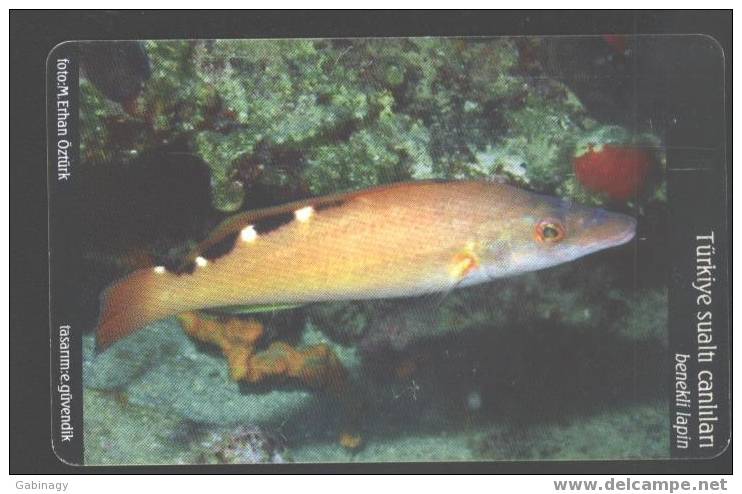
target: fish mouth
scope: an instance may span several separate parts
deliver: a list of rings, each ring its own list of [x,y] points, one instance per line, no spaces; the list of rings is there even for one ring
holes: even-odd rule
[[[637,222],[635,218],[628,216],[623,216],[622,219],[625,223],[625,225],[623,229],[612,237],[610,242],[612,246],[617,246],[622,245],[629,242],[634,238],[636,234],[636,230]]]
[[[636,219],[630,216],[617,213],[610,213],[601,211],[597,220],[602,223],[580,243],[587,251],[582,255],[622,245],[631,241],[635,236],[637,223]]]

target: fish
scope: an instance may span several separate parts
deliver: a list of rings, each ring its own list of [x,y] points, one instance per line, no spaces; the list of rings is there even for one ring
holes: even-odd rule
[[[187,311],[235,306],[298,305],[328,301],[384,299],[441,293],[566,263],[601,250],[625,244],[635,236],[636,219],[624,214],[583,206],[563,198],[544,195],[494,181],[422,181],[397,183],[357,191],[304,200],[256,211],[249,211],[226,219],[188,255],[177,270],[159,266],[139,269],[108,287],[101,296],[101,312],[96,338],[99,351],[149,324]]]

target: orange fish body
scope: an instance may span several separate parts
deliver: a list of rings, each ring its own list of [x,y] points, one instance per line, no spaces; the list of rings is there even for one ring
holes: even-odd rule
[[[194,253],[195,269],[190,273],[172,273],[159,266],[140,270],[113,284],[103,295],[102,314],[97,336],[101,349],[151,322],[189,310],[240,305],[293,304],[327,301],[413,296],[450,289],[559,264],[598,250],[622,243],[633,237],[635,220],[623,215],[574,205],[560,199],[535,194],[506,185],[488,182],[411,182],[304,201],[262,211],[240,215],[218,227],[215,236],[201,244],[200,250],[231,234],[237,234],[232,249],[212,261]],[[262,234],[259,222],[278,215],[290,215],[288,222]]]

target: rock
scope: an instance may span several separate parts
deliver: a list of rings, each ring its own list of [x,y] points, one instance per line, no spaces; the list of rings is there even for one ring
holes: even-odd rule
[[[186,336],[173,318],[153,324],[134,335],[117,343],[104,353],[91,359],[93,336],[86,336],[86,360],[84,381],[87,387],[101,389],[125,389],[129,400],[133,404],[164,410],[176,416],[197,422],[226,424],[239,422],[257,424],[279,423],[294,415],[314,406],[316,398],[307,390],[256,390],[252,392],[229,379],[227,364],[218,352],[212,353],[200,348]]]

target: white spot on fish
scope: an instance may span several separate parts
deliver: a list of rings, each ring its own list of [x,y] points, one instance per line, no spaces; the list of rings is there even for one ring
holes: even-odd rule
[[[253,225],[249,225],[241,230],[240,237],[242,241],[250,243],[256,241],[258,234]]]
[[[308,221],[315,213],[314,208],[310,206],[309,206],[296,210],[294,213],[296,220],[303,223]]]
[[[163,266],[158,266],[154,267],[154,272],[157,274],[163,274],[166,272],[166,268]]]
[[[199,267],[204,267],[208,264],[208,260],[201,256],[197,256],[195,260],[195,264]]]

